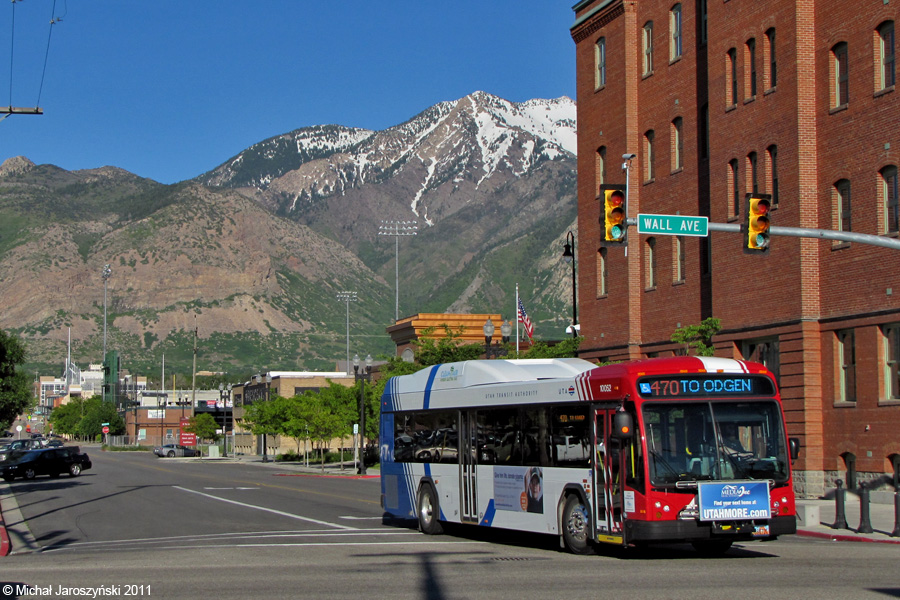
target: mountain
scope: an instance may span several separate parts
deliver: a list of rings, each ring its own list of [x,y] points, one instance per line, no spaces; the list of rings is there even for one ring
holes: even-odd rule
[[[389,353],[393,349],[385,330],[394,318],[395,238],[377,235],[381,221],[418,221],[418,235],[399,239],[400,312],[500,312],[512,319],[516,282],[542,339],[560,339],[570,316],[571,273],[560,265],[563,237],[575,222],[575,104],[568,98],[512,103],[479,91],[462,99],[433,106],[404,123],[379,132],[330,124],[304,128],[260,142],[194,180],[166,186],[113,167],[71,172],[18,157],[5,161],[0,171],[0,326],[24,337],[35,365],[61,365],[70,329],[76,361],[97,361],[102,347],[104,293],[101,266],[111,264],[107,293],[108,347],[120,350],[125,369],[154,374],[162,357],[180,373],[190,373],[195,328],[199,334],[198,368],[247,374],[266,369],[330,369],[346,355],[346,310],[350,312],[352,352]],[[337,291],[357,290],[360,300],[349,306],[335,298]]]

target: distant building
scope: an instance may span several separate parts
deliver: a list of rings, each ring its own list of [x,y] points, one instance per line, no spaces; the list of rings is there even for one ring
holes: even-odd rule
[[[405,358],[412,363],[414,350],[413,343],[422,338],[427,330],[432,329],[429,337],[439,339],[446,336],[445,326],[449,327],[450,331],[455,334],[462,330],[458,340],[459,344],[485,344],[484,327],[489,318],[496,329],[492,339],[492,345],[501,342],[501,327],[504,321],[499,313],[485,314],[421,313],[397,321],[394,325],[386,329],[396,346],[397,355]],[[530,345],[525,334],[521,332],[520,347],[527,349]],[[515,343],[515,317],[508,320],[512,328],[511,342]]]
[[[641,234],[629,227],[626,247],[601,246],[599,189],[602,184],[626,184],[622,156],[631,153],[628,214],[705,215],[714,223],[742,223],[749,193],[771,195],[771,226],[835,230],[897,239],[900,234],[898,171],[900,164],[900,95],[895,91],[896,65],[895,25],[900,14],[898,2],[848,2],[776,0],[737,1],[583,0],[573,6],[578,108],[578,303],[584,341],[579,355],[590,360],[619,360],[670,355],[682,350],[669,340],[675,329],[715,316],[724,327],[714,339],[716,355],[760,361],[774,371],[783,394],[789,433],[803,442],[795,476],[799,492],[819,496],[839,478],[851,484],[897,481],[900,466],[900,283],[897,250],[862,244],[773,235],[768,255],[745,255],[746,240],[736,233],[714,232],[707,237]]]

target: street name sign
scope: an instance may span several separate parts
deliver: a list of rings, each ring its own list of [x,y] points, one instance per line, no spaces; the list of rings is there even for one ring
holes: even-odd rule
[[[637,214],[638,234],[650,234],[684,236],[691,236],[708,237],[708,217],[652,214]]]

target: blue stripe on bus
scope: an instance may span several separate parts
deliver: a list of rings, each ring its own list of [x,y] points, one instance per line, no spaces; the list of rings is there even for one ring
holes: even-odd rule
[[[489,502],[483,517],[479,522],[479,525],[486,526],[491,526],[496,513],[494,499],[492,498]]]
[[[441,365],[440,364],[433,366],[429,374],[424,393],[424,402],[423,409],[429,409],[430,400],[431,392],[433,384],[438,372]]]

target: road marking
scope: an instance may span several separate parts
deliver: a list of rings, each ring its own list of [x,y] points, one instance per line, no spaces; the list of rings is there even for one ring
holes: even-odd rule
[[[327,522],[277,510],[228,499],[223,498],[178,486],[172,486],[176,489],[206,497],[212,499],[232,504],[275,514],[286,517],[339,529],[352,530],[356,528],[334,523]]]
[[[257,487],[205,487],[202,489],[209,490],[257,490],[261,488]]]
[[[384,518],[380,516],[367,517],[351,516],[339,516],[338,519],[353,520],[375,520],[380,521]]]

